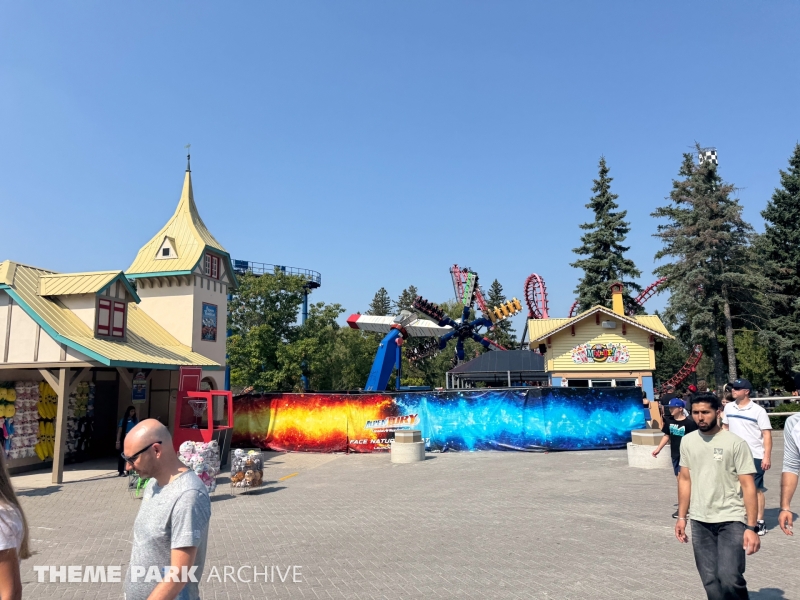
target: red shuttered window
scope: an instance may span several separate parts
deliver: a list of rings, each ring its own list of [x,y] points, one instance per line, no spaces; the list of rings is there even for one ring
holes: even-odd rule
[[[111,332],[112,337],[125,338],[126,303],[122,302],[115,302],[113,304],[113,318]]]
[[[110,300],[100,299],[98,306],[97,329],[97,335],[104,336],[109,336],[111,329],[111,313],[112,303]]]

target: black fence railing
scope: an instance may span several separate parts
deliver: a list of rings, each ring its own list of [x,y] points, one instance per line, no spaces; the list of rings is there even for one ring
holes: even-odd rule
[[[297,276],[305,278],[308,282],[308,286],[312,288],[317,288],[321,286],[321,273],[307,269],[248,261],[234,259],[233,262],[234,271],[238,274],[250,273],[257,276],[270,275],[280,272],[289,275]]]

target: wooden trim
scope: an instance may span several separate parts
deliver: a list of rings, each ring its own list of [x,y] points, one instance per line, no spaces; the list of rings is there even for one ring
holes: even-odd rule
[[[45,380],[53,389],[53,390],[57,390],[59,382],[53,374],[49,370],[45,369],[39,369],[40,373]]]
[[[40,325],[37,324],[35,342],[33,361],[38,362],[39,347],[40,343],[40,338],[42,329]]]
[[[16,363],[0,364],[0,371],[5,370],[17,369],[26,370],[31,369],[35,370],[44,369],[56,369],[67,366],[72,367],[87,367],[91,368],[96,367],[102,367],[106,366],[99,363],[92,363],[80,361],[66,363],[62,362],[36,363]]]
[[[116,369],[119,374],[121,379],[126,383],[127,387],[132,388],[132,382],[133,376],[127,368],[120,367],[116,367]]]
[[[9,301],[7,315],[6,333],[5,338],[4,345],[3,358],[3,362],[8,362],[8,357],[10,345],[10,338],[12,315],[12,310],[14,303],[13,299],[9,294]]]
[[[78,371],[77,371],[75,375],[71,378],[67,391],[68,395],[72,393],[76,388],[78,384],[82,378],[90,369],[88,368],[84,368]]]
[[[70,369],[61,368],[59,372],[58,388],[55,388],[58,395],[58,406],[55,427],[55,436],[53,466],[53,470],[51,482],[54,484],[63,484],[63,472],[66,447],[67,427],[67,403],[69,392],[67,385],[67,381],[70,374]]]

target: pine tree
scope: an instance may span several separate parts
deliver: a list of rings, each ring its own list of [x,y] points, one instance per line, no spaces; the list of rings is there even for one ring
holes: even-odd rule
[[[372,301],[366,314],[376,316],[383,316],[390,315],[392,310],[392,302],[385,288],[381,287],[375,295]]]
[[[413,303],[418,294],[417,288],[413,285],[410,285],[409,287],[403,290],[394,303],[395,314],[399,314],[403,310],[413,312]]]
[[[770,288],[770,283],[754,268],[750,245],[753,235],[752,227],[742,219],[742,206],[731,195],[735,189],[733,185],[724,182],[717,172],[717,166],[709,161],[696,165],[691,154],[686,153],[679,171],[680,179],[674,180],[669,205],[656,209],[651,216],[668,219],[668,223],[659,225],[654,235],[662,240],[663,247],[656,255],[656,260],[670,256],[674,261],[656,268],[655,274],[669,278],[666,284],[671,293],[666,315],[669,320],[678,324],[677,330],[686,344],[701,343],[713,361],[716,386],[737,377],[734,337],[734,320],[745,323],[755,321],[760,305],[756,292]],[[719,336],[724,339],[728,365],[726,376]]]
[[[492,331],[489,331],[485,336],[510,350],[516,346],[515,339],[516,334],[514,329],[510,320],[506,319],[497,323]],[[507,301],[506,297],[503,292],[503,287],[496,278],[490,286],[486,299],[489,309],[494,308]]]
[[[761,216],[765,219],[765,231],[759,242],[760,256],[775,287],[775,293],[769,295],[771,313],[764,332],[772,364],[786,385],[793,387],[792,374],[800,372],[800,304],[797,300],[800,296],[800,144],[797,144],[789,161],[789,170],[780,172],[781,187],[776,189]]]
[[[592,188],[594,195],[586,206],[594,212],[594,222],[581,224],[580,227],[587,232],[581,238],[582,245],[572,250],[577,254],[586,257],[576,261],[570,265],[583,270],[583,275],[575,291],[578,297],[579,310],[586,310],[596,305],[611,306],[610,284],[619,281],[625,285],[625,304],[627,308],[637,308],[629,294],[631,290],[640,291],[641,287],[631,279],[641,276],[633,261],[624,256],[630,248],[622,245],[630,231],[629,223],[624,220],[628,211],[617,211],[618,207],[615,200],[619,197],[611,192],[610,185],[614,178],[608,177],[609,169],[603,156],[599,162],[599,173]]]

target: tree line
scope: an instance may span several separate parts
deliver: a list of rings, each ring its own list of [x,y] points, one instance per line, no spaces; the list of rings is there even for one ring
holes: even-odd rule
[[[679,369],[696,343],[705,351],[697,374],[715,388],[742,375],[758,387],[796,389],[800,383],[800,146],[796,145],[786,170],[779,170],[779,184],[761,213],[766,230],[760,235],[744,220],[734,184],[724,181],[715,162],[698,159],[702,152],[684,154],[665,204],[651,214],[659,222],[653,234],[662,243],[654,258],[662,263],[652,273],[667,280],[658,290],[670,292],[662,318],[676,339],[665,342],[657,357],[656,380],[663,382]],[[365,383],[382,335],[341,327],[337,320],[346,310],[339,304],[312,303],[305,325],[298,322],[305,280],[278,272],[270,276],[244,275],[230,304],[228,349],[232,385],[267,391],[302,391],[304,379],[312,390],[345,390],[362,388]],[[624,244],[631,227],[611,188],[613,180],[606,159],[601,156],[588,205],[594,219],[581,225],[580,245],[572,251],[579,257],[570,265],[582,271],[575,291],[578,311],[598,304],[611,306],[610,284],[617,281],[624,283],[626,309],[640,314],[645,310],[633,300],[643,287],[636,281],[642,277]],[[422,339],[407,340],[403,360],[403,385],[443,386],[445,372],[454,366],[453,345],[422,360],[412,360],[417,350],[429,350]],[[382,286],[367,307],[366,315],[394,315],[411,308],[418,289],[410,284],[394,300]],[[503,321],[484,335],[512,350],[517,336],[510,321]],[[500,281],[494,280],[486,293],[487,304],[495,306],[507,300]],[[461,317],[461,306],[453,299],[439,304],[453,319]],[[485,351],[480,345],[469,340],[464,346],[468,359]]]
[[[740,376],[748,378],[757,388],[781,388],[793,390],[800,384],[800,232],[800,144],[796,145],[787,170],[779,170],[779,184],[761,213],[765,223],[764,233],[757,234],[751,224],[744,220],[735,185],[723,179],[716,162],[701,160],[702,150],[697,145],[697,154],[684,154],[666,203],[651,214],[659,222],[653,235],[662,243],[654,258],[663,262],[653,274],[667,279],[659,291],[669,290],[669,299],[662,318],[677,339],[666,343],[658,354],[656,378],[664,381],[678,369],[694,345],[701,344],[705,353],[698,374],[716,388]],[[583,257],[571,265],[584,270],[576,291],[581,310],[597,304],[611,305],[609,285],[617,280],[626,284],[626,308],[641,311],[630,295],[642,289],[634,280],[642,275],[626,254],[624,242],[630,230],[625,211],[619,211],[605,159],[601,159],[588,208],[595,214],[593,222],[580,225],[586,232],[574,252]]]

